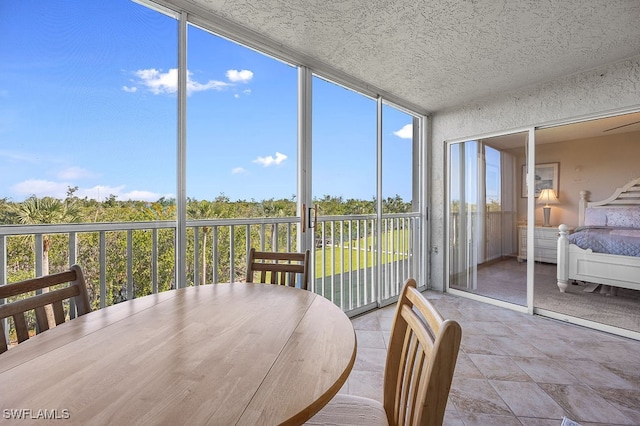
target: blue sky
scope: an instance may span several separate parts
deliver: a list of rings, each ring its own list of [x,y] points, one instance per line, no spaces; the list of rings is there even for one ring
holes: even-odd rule
[[[113,194],[120,200],[134,199],[154,201],[161,197],[174,197],[176,184],[177,86],[177,21],[128,0],[25,0],[0,2],[0,197],[19,202],[31,195],[64,197],[68,187],[78,187],[77,195],[102,200]],[[210,200],[222,194],[234,199],[291,198],[296,192],[297,148],[297,69],[192,26],[188,32],[187,169],[187,197]],[[315,77],[313,85],[313,195],[371,199],[375,193],[376,140],[375,136],[375,101]],[[411,116],[385,105],[383,112],[383,195],[411,199]]]

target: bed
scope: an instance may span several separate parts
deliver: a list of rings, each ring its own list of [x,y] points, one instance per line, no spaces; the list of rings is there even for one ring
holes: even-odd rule
[[[557,284],[561,292],[565,292],[571,281],[582,281],[600,285],[640,290],[640,178],[636,178],[614,192],[611,196],[604,200],[590,203],[587,199],[587,191],[580,191],[579,214],[579,225],[572,234],[569,227],[564,224],[560,225],[557,256]]]

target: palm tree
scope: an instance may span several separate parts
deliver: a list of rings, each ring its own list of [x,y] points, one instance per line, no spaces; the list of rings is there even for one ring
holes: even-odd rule
[[[36,196],[32,196],[24,201],[13,206],[12,211],[18,219],[19,223],[27,225],[72,223],[80,221],[80,211],[76,204],[76,197],[68,197],[63,201],[50,197],[37,198]],[[51,238],[47,234],[43,235],[42,271],[42,275],[49,275],[49,251],[51,244]],[[47,306],[45,309],[47,313],[47,317],[51,326],[55,325],[51,306]],[[41,291],[47,292],[48,288]]]

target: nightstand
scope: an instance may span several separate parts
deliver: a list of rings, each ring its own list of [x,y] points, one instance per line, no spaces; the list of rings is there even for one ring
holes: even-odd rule
[[[551,263],[557,263],[557,246],[559,231],[557,226],[546,227],[536,226],[534,230],[534,245],[535,261]],[[527,225],[520,225],[518,228],[518,261],[523,262],[527,257]],[[573,228],[569,228],[569,233],[573,232]]]

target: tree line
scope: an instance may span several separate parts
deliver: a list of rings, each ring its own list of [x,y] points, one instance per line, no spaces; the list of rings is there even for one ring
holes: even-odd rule
[[[106,255],[106,298],[101,304],[110,305],[132,297],[141,297],[155,290],[162,291],[175,287],[175,232],[173,228],[157,229],[154,243],[151,230],[132,230],[129,237],[126,232],[108,232],[104,235]],[[122,201],[112,194],[103,201],[76,197],[76,188],[69,188],[64,199],[32,196],[21,202],[13,202],[6,198],[0,198],[0,225],[19,225],[167,221],[175,221],[177,212],[175,198],[161,198],[154,202],[136,201]],[[188,228],[187,243],[187,256],[188,284],[213,282],[214,270],[225,282],[234,270],[236,280],[243,280],[246,257],[246,241],[259,242],[265,230],[256,225],[249,227],[221,227],[215,231],[209,226],[200,226],[196,247],[193,228]],[[232,201],[223,193],[212,200],[187,199],[187,217],[191,220],[245,218],[282,218],[296,216],[296,201],[294,196],[288,199],[244,200]],[[83,267],[93,308],[100,306],[100,232],[84,232],[77,235],[77,263]],[[35,276],[35,236],[8,237],[6,242],[7,262],[7,282],[15,282]],[[376,200],[345,199],[340,197],[326,195],[313,201],[321,216],[369,215],[375,213]],[[69,234],[48,234],[42,236],[43,254],[43,274],[58,272],[68,268],[69,250]],[[296,241],[285,224],[268,224],[266,248],[270,249],[277,244],[282,250],[288,240]],[[383,200],[383,213],[403,213],[411,211],[411,204],[397,195]],[[130,289],[127,260],[127,244],[133,245],[132,256],[133,294],[129,294]],[[152,288],[152,252],[154,245],[157,252],[157,289]],[[194,271],[196,249],[199,253],[199,269]],[[217,265],[211,265],[215,249],[218,256]]]

